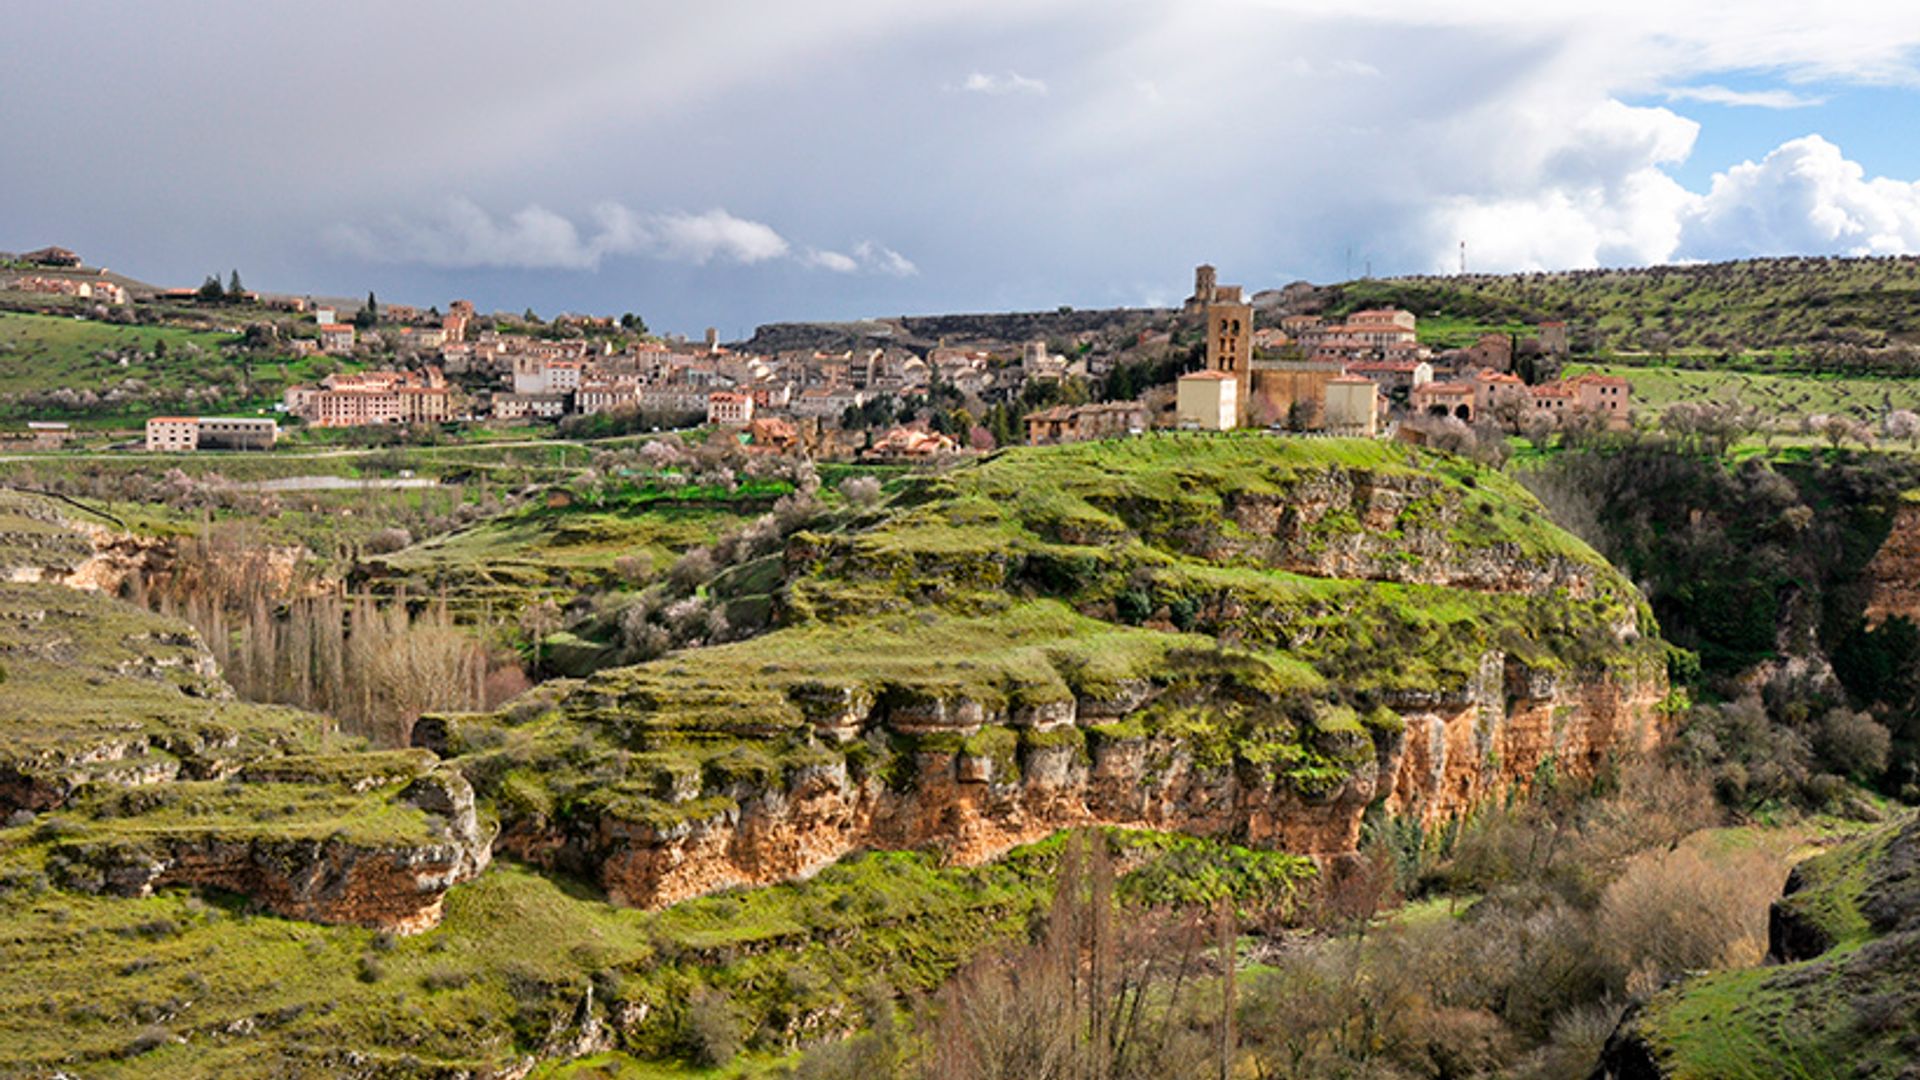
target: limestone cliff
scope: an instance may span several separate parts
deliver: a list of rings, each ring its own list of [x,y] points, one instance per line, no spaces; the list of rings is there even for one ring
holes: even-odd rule
[[[0,843],[0,856],[39,855],[53,884],[84,891],[139,895],[173,884],[205,885],[248,896],[269,911],[296,918],[411,932],[434,924],[447,888],[482,871],[492,853],[466,780],[422,752],[374,753],[328,735],[326,719],[291,709],[237,702],[193,629],[94,593],[52,584],[0,583],[0,817],[16,830]]]
[[[857,849],[932,847],[954,862],[975,863],[1064,827],[1104,823],[1189,832],[1330,857],[1353,851],[1368,808],[1437,825],[1550,770],[1587,776],[1607,757],[1649,748],[1663,733],[1664,665],[1653,626],[1628,583],[1576,541],[1555,529],[1511,482],[1448,459],[1374,445],[1250,439],[1162,440],[1022,452],[903,489],[885,513],[796,537],[784,558],[781,628],[748,642],[694,650],[558,687],[498,715],[434,718],[416,728],[418,742],[449,756],[500,809],[502,851],[592,877],[618,902],[655,907],[723,887],[800,877]]]

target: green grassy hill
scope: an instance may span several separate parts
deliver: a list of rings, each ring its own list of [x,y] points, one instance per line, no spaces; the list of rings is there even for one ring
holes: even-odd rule
[[[169,411],[203,414],[252,412],[280,401],[286,387],[341,368],[341,361],[325,356],[255,362],[229,354],[238,335],[167,327],[132,326],[47,315],[0,313],[0,419],[69,419],[90,426],[125,426]]]
[[[1362,280],[1329,287],[1325,293],[1334,312],[1384,305],[1404,306],[1435,325],[1422,339],[1437,345],[1461,344],[1474,332],[1563,320],[1595,351],[1610,353],[1747,353],[1828,344],[1879,346],[1920,341],[1920,260],[1912,257],[1854,259],[1830,258],[1760,259],[1704,265],[1519,274]]]
[[[839,756],[852,769],[912,784],[915,754],[959,750],[1007,762],[1048,740],[1182,738],[1205,767],[1276,770],[1306,792],[1324,792],[1395,718],[1365,695],[1401,687],[1459,687],[1489,647],[1523,655],[1535,671],[1658,663],[1662,648],[1631,588],[1509,480],[1458,460],[1382,443],[1249,437],[1163,438],[1011,451],[949,474],[901,479],[878,506],[828,505],[782,556],[728,568],[706,592],[751,592],[777,616],[768,634],[540,689],[499,715],[444,720],[451,765],[479,781],[481,820],[515,829],[535,814],[669,825]],[[617,907],[577,868],[499,864],[447,893],[444,921],[412,938],[282,919],[227,893],[167,889],[146,898],[100,895],[72,884],[96,852],[111,856],[159,835],[234,834],[302,843],[417,843],[424,819],[393,791],[425,763],[418,752],[362,753],[325,736],[314,716],[184,695],[168,681],[118,675],[130,645],[181,630],[109,600],[36,585],[0,590],[0,652],[8,657],[0,733],[34,752],[78,726],[118,723],[205,735],[156,755],[227,745],[249,754],[254,731],[281,740],[239,778],[166,781],[131,789],[109,768],[56,813],[16,816],[0,833],[0,1066],[104,1076],[329,1074],[412,1075],[496,1068],[565,1046],[586,1014],[620,1030],[621,1047],[638,1060],[687,1062],[720,1009],[760,1066],[847,1026],[863,996],[930,991],[982,946],[1023,934],[1045,910],[1058,841],[1023,848],[984,868],[950,867],[928,851],[853,855],[801,882],[721,892],[652,913]],[[1217,711],[1169,702],[1116,723],[1048,732],[998,726],[838,745],[816,740],[796,705],[837,687],[865,688],[895,704],[962,694],[987,704],[1047,706],[1072,695],[1123,696],[1140,683],[1220,688]],[[1307,874],[1299,857],[1151,832],[1116,837],[1134,870],[1227,897]],[[544,551],[556,528],[615,528],[617,512],[527,515],[528,535],[476,533],[419,555],[484,559],[488,550]],[[1497,566],[1581,577],[1587,592],[1482,589],[1440,582]],[[607,541],[672,551],[680,538],[618,527]],[[48,547],[24,516],[12,543],[34,553]],[[1272,515],[1291,504],[1320,506],[1282,530]],[[1649,631],[1635,643],[1619,639],[1622,622]],[[1336,559],[1341,575],[1306,572]],[[678,800],[688,783],[713,792]]]
[[[1658,1075],[1676,1080],[1726,1080],[1828,1077],[1891,1078],[1912,1076],[1920,1003],[1920,820],[1910,816],[1798,866],[1771,920],[1774,965],[1718,973],[1686,982],[1654,997],[1608,1048],[1616,1068],[1633,1058],[1653,1064]]]

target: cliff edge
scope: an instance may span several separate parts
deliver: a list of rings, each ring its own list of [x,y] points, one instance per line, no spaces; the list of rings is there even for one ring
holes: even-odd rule
[[[1180,831],[1329,857],[1353,851],[1368,810],[1440,823],[1551,771],[1588,776],[1609,755],[1646,748],[1662,737],[1665,648],[1632,586],[1585,545],[1551,525],[1536,502],[1508,478],[1441,455],[1375,442],[1244,437],[1168,437],[1010,451],[944,475],[906,480],[881,507],[794,536],[775,566],[774,631],[548,687],[498,714],[428,718],[415,736],[465,774],[501,814],[501,850],[594,879],[615,901],[650,908],[721,888],[801,877],[857,849],[928,847],[955,863],[976,863],[1067,826],[1106,824]]]

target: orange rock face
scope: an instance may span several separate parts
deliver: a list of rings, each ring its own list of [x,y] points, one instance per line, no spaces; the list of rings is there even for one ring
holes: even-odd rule
[[[851,775],[844,763],[800,770],[776,790],[735,792],[732,806],[713,815],[655,825],[601,818],[584,831],[533,821],[509,822],[501,847],[535,863],[567,867],[597,879],[616,903],[655,908],[723,888],[801,878],[855,850],[929,848],[956,864],[980,863],[1066,827],[1105,825],[1178,831],[1319,856],[1349,854],[1357,846],[1363,815],[1372,803],[1432,826],[1533,782],[1548,762],[1563,776],[1590,776],[1606,756],[1648,749],[1665,734],[1658,705],[1667,692],[1663,676],[1593,672],[1563,681],[1529,672],[1495,653],[1484,659],[1481,676],[1459,696],[1397,702],[1405,733],[1352,734],[1347,774],[1322,790],[1307,791],[1265,766],[1202,763],[1182,740],[1167,737],[1107,738],[1026,749],[1010,761],[950,752],[918,752],[907,785]],[[1099,703],[1081,722],[1106,723],[1111,703]]]
[[[219,833],[162,835],[138,844],[89,844],[54,849],[52,862],[63,885],[89,891],[141,897],[158,888],[180,885],[212,887],[245,895],[276,915],[324,923],[357,925],[401,933],[421,932],[438,924],[445,891],[483,871],[491,859],[491,838],[481,834],[469,785],[456,773],[442,770],[414,782],[399,798],[425,814],[438,838],[430,841],[375,843],[337,835],[323,839],[224,835]]]
[[[1865,568],[1864,576],[1871,587],[1863,616],[1871,626],[1893,616],[1902,616],[1920,622],[1920,505],[1903,503],[1896,512],[1889,535]]]

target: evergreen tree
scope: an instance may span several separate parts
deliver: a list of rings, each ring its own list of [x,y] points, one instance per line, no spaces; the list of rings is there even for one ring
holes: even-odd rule
[[[244,297],[245,291],[242,281],[237,269],[233,269],[230,274],[229,282],[226,288],[227,299],[237,301]]]
[[[1015,436],[1009,411],[1004,404],[996,404],[989,411],[986,425],[997,446],[1005,447],[1013,445],[1019,441]]]
[[[216,275],[208,275],[203,282],[197,293],[198,300],[208,302],[219,302],[225,298],[224,289]]]
[[[374,293],[370,290],[366,303],[355,316],[353,325],[362,330],[372,329],[378,322],[378,312],[377,301]]]

